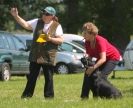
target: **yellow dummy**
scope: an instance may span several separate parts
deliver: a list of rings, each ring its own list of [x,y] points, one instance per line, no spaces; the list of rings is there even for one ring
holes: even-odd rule
[[[40,34],[37,40],[35,41],[41,43],[47,42],[47,36],[49,35],[45,34]]]

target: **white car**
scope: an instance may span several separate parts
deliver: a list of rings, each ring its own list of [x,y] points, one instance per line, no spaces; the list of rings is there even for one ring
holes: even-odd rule
[[[127,46],[126,48],[123,56],[125,68],[129,70],[133,70],[133,40],[131,40]]]
[[[68,42],[77,41],[75,40],[80,41],[84,40],[83,36],[78,35],[74,34],[63,34],[63,37],[65,41],[70,41]]]
[[[74,34],[63,34],[63,37],[65,41],[74,43],[74,44],[78,45],[78,46],[83,48],[84,50],[84,41],[85,41],[83,36]]]

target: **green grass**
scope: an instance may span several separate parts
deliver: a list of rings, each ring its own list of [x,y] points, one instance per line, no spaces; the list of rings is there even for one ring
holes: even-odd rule
[[[83,73],[76,74],[62,75],[54,75],[54,82],[55,98],[51,100],[48,100],[44,99],[43,95],[44,81],[43,75],[38,79],[35,90],[34,95],[31,99],[27,100],[24,100],[20,98],[24,88],[25,87],[26,79],[25,77],[12,77],[10,81],[6,82],[0,82],[0,108],[133,108],[133,72],[129,71],[121,71],[123,72],[118,71],[117,73],[116,71],[116,78],[112,80],[110,76],[109,79],[116,87],[120,89],[123,95],[123,97],[122,99],[112,100],[114,99],[109,100],[103,99],[97,98],[99,99],[94,99],[92,98],[92,94],[90,94],[90,98],[87,100],[81,100],[80,97],[81,90],[83,78]]]

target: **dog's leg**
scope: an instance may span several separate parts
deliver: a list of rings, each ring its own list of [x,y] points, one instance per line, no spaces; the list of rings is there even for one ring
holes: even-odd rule
[[[89,97],[89,93],[91,88],[91,81],[90,76],[89,78],[87,74],[84,74],[84,78],[82,87],[81,98],[88,98]]]

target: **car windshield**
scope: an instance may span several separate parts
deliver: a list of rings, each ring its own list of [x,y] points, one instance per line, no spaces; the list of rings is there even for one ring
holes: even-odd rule
[[[84,42],[82,41],[78,41],[74,40],[73,42],[72,40],[72,43],[84,49],[85,49],[84,44]]]

